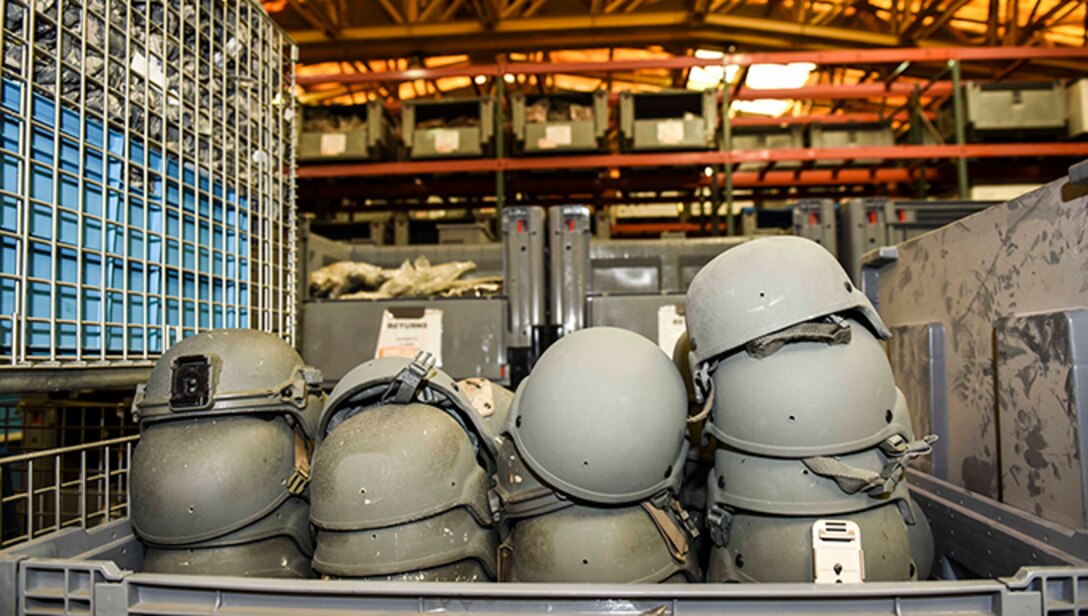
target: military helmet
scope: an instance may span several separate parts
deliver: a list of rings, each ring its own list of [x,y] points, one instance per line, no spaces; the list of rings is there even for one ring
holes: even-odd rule
[[[293,348],[276,335],[249,329],[225,329],[204,332],[185,338],[168,349],[156,362],[147,383],[138,387],[132,409],[142,428],[157,422],[183,418],[223,416],[241,414],[282,414],[292,417],[307,436],[312,436],[325,397],[321,390],[322,378],[320,371],[305,364]]]
[[[151,573],[190,574],[198,575],[289,578],[309,578],[312,574],[309,555],[302,553],[292,538],[279,536],[255,542],[238,545],[201,548],[178,547],[169,549],[149,547],[145,550],[142,572]]]
[[[317,440],[325,438],[337,425],[372,407],[384,405],[403,405],[416,402],[438,408],[450,414],[470,436],[474,447],[478,448],[483,461],[493,470],[497,451],[494,430],[489,427],[460,387],[444,372],[436,368],[434,356],[422,351],[415,359],[396,357],[377,358],[361,364],[350,371],[339,381],[330,394],[318,424]]]
[[[300,467],[309,465],[305,445],[283,417],[240,415],[181,419],[144,426],[142,437],[133,454],[130,479],[132,523],[135,534],[148,543],[165,546],[191,544],[210,540],[244,528],[268,516],[298,492]]]
[[[881,338],[890,338],[890,333],[865,295],[853,285],[844,269],[826,249],[811,240],[789,236],[756,239],[731,249],[717,256],[697,273],[687,290],[686,321],[696,366],[742,346],[755,339],[822,316],[847,312],[855,313]]]
[[[157,545],[144,540],[144,544],[151,547],[159,547],[175,549],[179,547],[192,548],[205,548],[241,545],[281,536],[292,539],[303,554],[311,557],[314,551],[313,538],[309,521],[308,504],[301,497],[291,497],[275,510],[263,518],[245,527],[222,536],[204,541],[184,544],[184,546],[172,545]]]
[[[896,404],[906,404],[897,393],[890,365],[879,340],[857,321],[848,320],[849,342],[830,344],[812,341],[789,342],[768,355],[758,358],[743,350],[723,358],[710,376],[713,383],[714,409],[704,430],[720,442],[740,451],[774,457],[796,458],[857,452],[871,447],[895,434],[909,431],[909,417],[896,409]]]
[[[513,519],[531,517],[571,506],[573,503],[542,483],[522,461],[514,443],[511,439],[507,438],[500,443],[500,453],[498,470],[495,476],[493,490],[498,499],[502,515],[505,519]]]
[[[736,511],[731,518],[726,546],[712,547],[707,580],[711,582],[755,582],[810,583],[814,581],[813,524],[827,517],[795,516],[776,516]],[[890,503],[883,506],[830,519],[854,522],[860,530],[860,545],[863,557],[864,581],[906,581],[915,579],[917,568],[913,562],[907,525],[896,503]]]
[[[500,551],[501,581],[522,582],[661,583],[681,574],[689,581],[701,581],[695,552],[691,547],[692,534],[672,512],[645,504],[618,508],[574,506],[540,516],[518,521]]]
[[[817,474],[802,460],[763,457],[720,446],[715,453],[715,465],[706,483],[712,503],[759,513],[790,515],[836,515],[865,510],[908,497],[907,485],[902,473],[896,472],[895,458],[877,447],[861,452],[836,457],[836,461],[854,471],[847,474],[853,481]]]
[[[669,359],[658,346],[634,332],[608,327],[594,327],[573,332],[552,345],[540,358],[530,375],[518,386],[507,429],[524,461],[546,484],[560,492],[593,504],[633,504],[659,493],[678,490],[688,447],[686,439],[687,398],[681,377]]]
[[[437,567],[472,559],[480,564],[492,579],[495,575],[498,538],[496,530],[481,527],[472,515],[465,509],[453,509],[428,518],[394,526],[358,531],[342,531],[318,530],[313,566],[320,573],[340,577],[366,577],[394,575]]]
[[[912,497],[909,501],[911,507],[913,524],[908,524],[907,528],[913,559],[917,569],[917,579],[922,581],[930,579],[935,558],[935,548],[933,535],[929,521]]]
[[[488,499],[489,475],[479,464],[470,440],[454,416],[435,407],[418,403],[384,405],[373,407],[340,423],[325,437],[315,453],[311,487],[311,520],[315,526],[328,530],[358,530],[379,528],[418,520],[460,507],[468,509],[481,525],[491,525],[493,520]]]

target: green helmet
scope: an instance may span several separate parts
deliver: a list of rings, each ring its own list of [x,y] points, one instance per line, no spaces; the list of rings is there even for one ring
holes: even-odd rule
[[[840,478],[819,475],[801,460],[762,457],[722,447],[715,452],[715,468],[711,471],[707,484],[711,502],[727,507],[759,513],[787,515],[837,515],[865,510],[908,497],[907,485],[902,473],[893,473],[895,458],[878,448],[837,457],[836,461],[856,471],[859,478],[869,477],[871,481],[845,481]]]
[[[597,504],[634,504],[656,495],[678,490],[688,449],[686,438],[687,398],[682,379],[668,357],[653,343],[634,332],[608,327],[590,327],[565,336],[549,348],[517,390],[507,429],[526,465],[549,487],[574,498]]]
[[[494,480],[494,489],[503,517],[509,519],[532,517],[567,507],[572,505],[571,501],[544,485],[522,461],[514,443],[511,439],[507,438],[500,443],[499,467]]]
[[[728,541],[725,547],[712,547],[707,578],[708,582],[754,582],[811,583],[815,581],[814,567],[813,526],[822,517],[775,516],[735,511],[731,519]],[[833,518],[856,523],[860,531],[860,546],[863,557],[864,581],[905,581],[916,579],[917,568],[913,561],[906,522],[897,504],[891,503],[883,506]]]
[[[203,332],[186,338],[169,348],[156,362],[147,383],[138,388],[133,404],[133,412],[142,429],[155,423],[185,418],[204,418],[245,414],[281,414],[289,417],[311,438],[325,398],[321,390],[322,377],[320,371],[306,365],[296,351],[276,335],[249,329],[226,329]]]
[[[273,537],[265,540],[239,545],[203,548],[191,548],[181,547],[168,549],[149,547],[145,550],[142,573],[192,574],[197,575],[290,578],[307,578],[312,576],[309,556],[301,552],[295,542],[290,537]]]
[[[935,556],[935,549],[932,531],[929,521],[913,499],[910,499],[910,504],[913,524],[908,524],[908,532],[912,556],[917,569],[917,580],[927,580],[931,577]]]
[[[319,530],[313,564],[314,569],[323,574],[339,577],[366,577],[395,575],[449,565],[471,559],[480,564],[492,580],[495,576],[498,535],[493,529],[481,527],[469,512],[463,508],[450,510],[428,518],[405,524],[362,531],[339,531]]]
[[[859,321],[849,320],[826,324],[836,329],[837,342],[809,341],[790,341],[764,355],[743,351],[724,357],[710,376],[713,384],[714,409],[704,430],[723,444],[740,451],[771,457],[796,458],[845,454],[868,449],[896,434],[905,434],[909,427],[909,416],[896,411],[897,391],[889,362],[880,341]]]
[[[855,313],[882,338],[891,338],[890,333],[865,295],[851,283],[846,272],[831,253],[811,240],[790,236],[781,236],[753,240],[725,251],[703,267],[693,279],[687,291],[686,322],[697,371],[700,365],[757,339],[794,325],[832,314]]]
[[[679,337],[675,343],[672,355],[672,359],[682,378],[688,393],[689,402],[696,402],[696,394],[693,379],[693,373],[690,360],[691,350],[690,339],[686,330]]]
[[[303,554],[311,557],[315,549],[308,515],[309,503],[298,497],[291,497],[270,514],[248,526],[220,537],[201,542],[184,544],[184,546],[156,545],[144,541],[146,546],[174,549],[181,547],[190,548],[205,548],[234,546],[257,542],[274,537],[287,537],[293,540]]]
[[[415,402],[438,408],[454,417],[468,435],[488,469],[493,471],[497,450],[497,436],[458,385],[445,373],[435,367],[435,358],[428,353],[422,352],[414,359],[391,357],[370,360],[349,371],[333,389],[319,421],[317,439],[323,439],[342,422],[372,407],[384,405],[405,405]]]
[[[678,574],[692,582],[702,580],[695,553],[690,547],[692,536],[686,525],[671,512],[647,504],[618,508],[608,508],[575,506],[517,522],[500,552],[502,576],[500,581],[520,582],[657,583],[674,580]]]
[[[240,415],[180,419],[168,422],[157,422],[143,427],[143,435],[133,454],[130,480],[132,524],[135,534],[147,543],[163,546],[176,546],[205,542],[244,529],[270,515],[297,493],[299,457],[306,458],[305,445],[283,417],[265,417],[244,414]]]
[[[320,529],[341,531],[374,529],[412,522],[458,508],[466,508],[481,525],[492,525],[493,519],[488,494],[490,477],[479,464],[470,440],[454,416],[435,407],[417,403],[372,407],[341,422],[324,438],[314,457],[311,488],[311,522]]]

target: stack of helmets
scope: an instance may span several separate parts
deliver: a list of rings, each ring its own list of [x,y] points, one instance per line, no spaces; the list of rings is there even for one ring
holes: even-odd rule
[[[489,499],[490,478],[494,471],[497,452],[495,433],[459,385],[434,366],[434,358],[425,352],[414,358],[381,358],[364,363],[346,374],[333,390],[318,425],[318,441],[313,466],[311,521],[318,531],[312,568],[326,578],[469,582],[495,580],[498,539],[495,515]]]
[[[891,335],[863,293],[851,284],[845,271],[825,249],[810,240],[794,237],[758,239],[719,255],[696,275],[687,294],[687,320],[696,393],[711,410],[703,432],[716,442],[713,471],[709,474],[707,524],[714,544],[708,568],[708,581],[809,582],[887,581],[925,579],[932,564],[932,541],[927,522],[911,501],[904,478],[907,463],[929,452],[932,436],[915,441],[903,396],[896,387],[881,341]]]
[[[682,379],[669,358],[655,344],[634,333],[614,328],[598,327],[577,331],[559,340],[543,354],[528,377],[518,387],[509,416],[506,439],[501,443],[495,491],[510,528],[500,551],[500,580],[514,582],[554,582],[643,583],[697,581],[702,577],[692,545],[696,532],[677,498],[688,450],[686,438],[687,397]]]
[[[146,545],[144,567],[146,572],[273,577],[309,577],[313,545],[308,518],[309,444],[324,403],[320,372],[304,365],[296,351],[274,334],[236,329],[200,333],[175,344],[156,362],[148,382],[138,389],[132,408],[142,434],[130,467],[131,519],[135,535]]]

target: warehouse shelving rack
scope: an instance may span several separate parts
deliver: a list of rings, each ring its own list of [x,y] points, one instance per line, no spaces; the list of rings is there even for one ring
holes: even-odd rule
[[[662,167],[713,168],[710,177],[699,178],[697,186],[712,187],[711,203],[726,206],[725,229],[717,217],[718,207],[711,208],[710,234],[735,233],[732,211],[733,188],[899,183],[917,185],[924,195],[925,183],[937,177],[933,163],[954,162],[958,197],[967,199],[969,159],[1075,157],[1088,156],[1088,142],[967,144],[961,74],[964,63],[1003,61],[1060,61],[1088,59],[1088,48],[976,47],[971,48],[921,48],[727,54],[719,59],[680,57],[632,61],[516,63],[416,69],[368,73],[300,75],[296,80],[301,87],[334,83],[346,85],[375,82],[389,83],[457,76],[492,78],[497,98],[504,98],[504,76],[616,72],[644,69],[683,69],[696,67],[810,62],[819,66],[896,65],[885,82],[848,84],[817,84],[794,89],[756,89],[734,86],[717,88],[723,118],[734,100],[775,99],[827,100],[908,98],[908,105],[884,114],[811,115],[793,118],[734,118],[723,123],[717,151],[574,155],[525,158],[508,157],[501,146],[494,157],[475,159],[300,166],[296,175],[300,181],[398,176],[494,176],[493,202],[487,204],[502,207],[507,201],[506,177],[509,172],[658,168]],[[732,129],[739,126],[772,126],[787,123],[865,122],[876,119],[906,121],[933,115],[922,107],[923,99],[938,100],[951,98],[956,120],[955,142],[942,145],[922,145],[920,133],[914,136],[918,144],[881,147],[837,148],[806,148],[744,151],[732,149]],[[898,79],[912,65],[934,67],[931,80],[909,84]],[[845,161],[840,169],[811,168],[816,161]],[[501,135],[505,120],[503,106],[496,106],[496,135]],[[737,171],[738,165],[757,162],[764,167],[757,171]],[[777,163],[800,161],[799,169],[774,169]],[[336,195],[335,187],[322,187],[319,194]],[[592,186],[608,185],[607,178],[587,182]],[[859,160],[877,160],[877,164],[856,165]],[[613,92],[609,97],[613,105],[619,95]],[[580,185],[577,178],[570,178],[570,185]]]

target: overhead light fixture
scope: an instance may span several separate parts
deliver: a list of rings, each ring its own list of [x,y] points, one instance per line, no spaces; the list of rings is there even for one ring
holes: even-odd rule
[[[515,82],[516,80],[515,74],[507,73],[503,75],[503,80],[507,83],[511,84]]]
[[[720,64],[692,67],[689,71],[686,87],[691,90],[704,90],[716,88],[722,83],[724,77],[726,83],[730,83],[734,80],[739,69],[736,65],[723,66]],[[723,52],[714,50],[698,49],[693,54],[695,58],[709,60],[721,60],[724,56]]]
[[[478,85],[483,85],[487,82],[487,77],[483,75],[478,75],[474,77],[474,82]]]
[[[750,67],[745,82],[746,87],[754,90],[767,89],[796,89],[805,86],[816,67],[813,63],[792,63],[790,64],[755,64]],[[791,99],[758,99],[747,101],[735,101],[731,107],[739,111],[759,115],[778,117],[788,112],[796,102]]]

